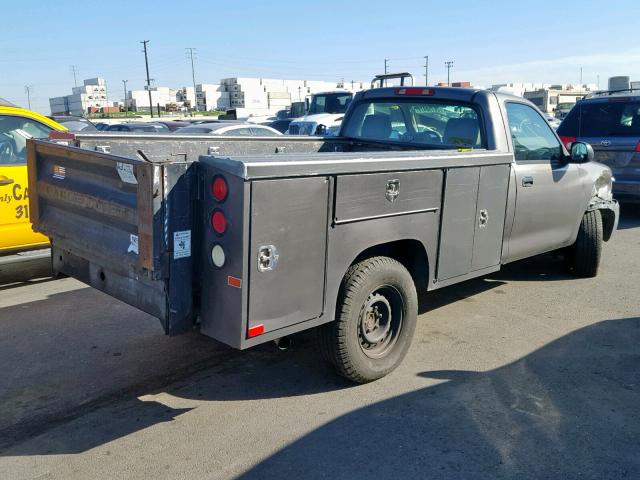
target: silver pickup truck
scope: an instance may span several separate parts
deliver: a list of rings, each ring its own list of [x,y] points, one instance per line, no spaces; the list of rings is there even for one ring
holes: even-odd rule
[[[221,138],[150,134],[58,134],[57,142],[29,141],[28,151],[30,197],[33,227],[51,238],[54,270],[63,272],[159,318],[170,336],[194,328],[239,350],[315,327],[321,352],[341,374],[356,382],[367,382],[385,376],[401,362],[410,344],[417,321],[417,290],[432,290],[494,272],[506,263],[553,250],[563,251],[569,269],[578,276],[596,276],[603,242],[610,239],[618,222],[618,205],[611,197],[612,177],[608,167],[594,162],[591,146],[574,142],[570,154],[536,108],[526,100],[487,91],[450,88],[403,87],[371,89],[357,94],[348,109],[338,137]]]

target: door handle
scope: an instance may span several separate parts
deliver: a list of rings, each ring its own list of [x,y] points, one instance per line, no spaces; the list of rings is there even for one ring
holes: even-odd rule
[[[14,183],[14,180],[6,177],[0,177],[0,186],[7,185]]]
[[[534,178],[531,176],[526,176],[522,178],[522,186],[525,187],[529,187],[533,186],[534,182]]]

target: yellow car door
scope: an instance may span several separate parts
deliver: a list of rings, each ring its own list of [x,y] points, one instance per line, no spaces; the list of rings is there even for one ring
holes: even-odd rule
[[[28,182],[26,160],[26,141],[30,138],[48,138],[48,134],[53,128],[37,120],[18,115],[4,114],[0,111],[0,254],[16,250],[22,250],[48,244],[48,239],[43,235],[33,232],[30,222]]]

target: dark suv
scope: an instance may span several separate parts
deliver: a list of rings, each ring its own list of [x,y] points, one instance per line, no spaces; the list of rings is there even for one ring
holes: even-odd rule
[[[597,93],[578,102],[560,125],[557,132],[567,147],[574,141],[586,142],[593,146],[596,161],[603,163],[611,168],[615,179],[613,190],[614,196],[621,201],[640,202],[640,89]]]

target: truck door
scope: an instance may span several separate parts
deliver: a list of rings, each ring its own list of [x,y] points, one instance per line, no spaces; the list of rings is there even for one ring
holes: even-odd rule
[[[508,254],[505,261],[512,261],[565,246],[573,240],[576,224],[582,216],[584,208],[584,198],[580,176],[579,165],[570,163],[565,160],[561,144],[544,118],[533,108],[526,104],[515,102],[506,102],[506,110],[515,158],[514,169],[517,183],[515,216],[509,240]]]

